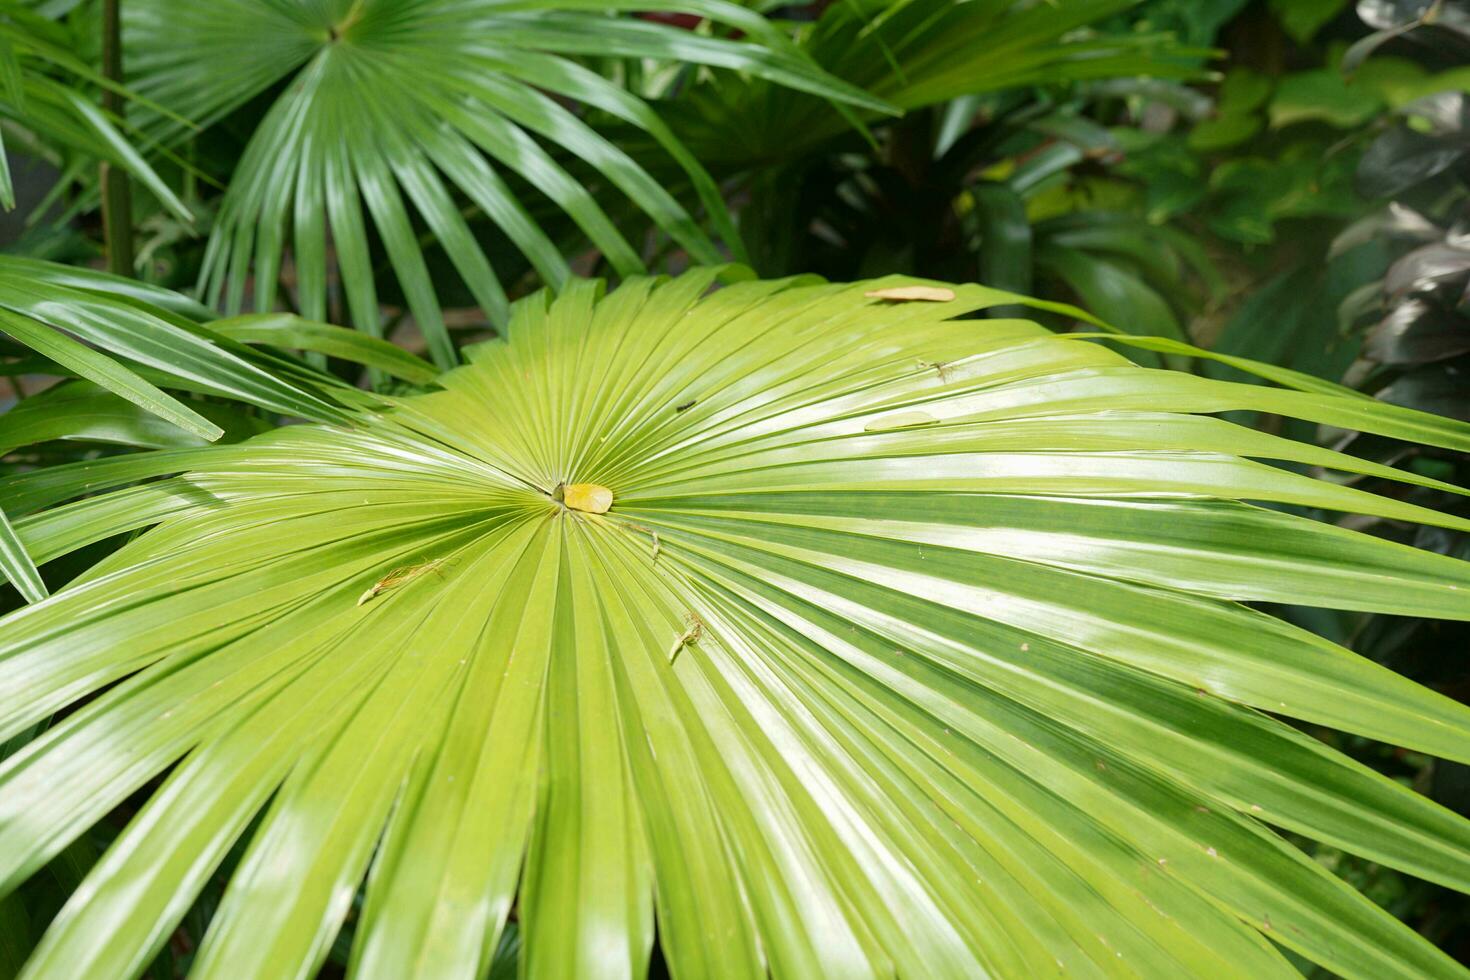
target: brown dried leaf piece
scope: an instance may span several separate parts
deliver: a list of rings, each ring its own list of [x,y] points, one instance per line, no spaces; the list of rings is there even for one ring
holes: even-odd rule
[[[941,287],[919,286],[901,286],[867,291],[863,295],[868,298],[901,301],[949,302],[955,299],[956,295],[952,289]]]
[[[613,502],[613,494],[608,488],[595,484],[569,484],[564,487],[562,502],[570,509],[596,514],[607,513]]]
[[[355,604],[361,606],[386,591],[407,583],[425,574],[432,572],[436,573],[450,559],[441,558],[415,565],[396,568],[380,579],[361,595]]]

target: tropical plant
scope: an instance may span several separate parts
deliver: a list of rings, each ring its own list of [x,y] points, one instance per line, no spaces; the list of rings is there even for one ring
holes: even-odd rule
[[[1135,213],[1125,192],[1120,209],[1091,193],[1122,155],[1114,134],[1088,117],[1096,101],[1116,100],[1116,87],[1077,90],[1061,104],[1044,95],[1008,92],[986,99],[957,99],[939,111],[916,111],[884,127],[881,153],[821,153],[764,176],[741,217],[752,226],[752,248],[777,270],[806,270],[841,279],[892,271],[974,281],[1021,292],[1058,284],[1048,295],[1072,291],[1093,313],[1141,332],[1184,338],[1181,322],[1216,275],[1209,261],[1192,239]]]
[[[34,946],[23,976],[123,976],[140,972],[216,876],[229,880],[191,968],[198,977],[309,976],[347,933],[358,976],[483,976],[514,911],[528,975],[642,975],[656,941],[674,975],[1295,975],[1285,950],[1349,977],[1457,976],[1453,962],[1273,831],[1299,833],[1451,887],[1470,889],[1470,823],[1330,749],[1288,723],[1296,718],[1463,761],[1470,756],[1470,710],[1243,603],[1267,601],[1470,620],[1470,564],[1249,503],[1292,504],[1462,529],[1467,521],[1269,464],[1303,464],[1451,490],[1428,478],[1234,425],[1209,413],[1259,410],[1463,449],[1470,427],[1379,402],[1289,372],[1239,361],[1279,387],[1224,382],[1135,366],[1110,346],[1196,353],[1171,340],[1053,333],[1021,319],[972,319],[1016,294],[895,277],[852,285],[747,279],[738,269],[704,269],[670,280],[634,278],[607,296],[591,281],[518,302],[505,337],[468,350],[468,362],[416,395],[367,394],[274,353],[281,377],[256,406],[315,419],[225,445],[180,444],[8,474],[0,491],[24,548],[44,563],[92,543],[138,533],[47,598],[0,618],[0,733],[18,747],[0,766],[0,883],[12,892],[122,803],[126,823]],[[189,330],[223,352],[235,336],[298,348],[320,330],[285,317],[189,324],[180,313],[112,293],[114,281],[35,266],[30,277],[72,277],[72,313]],[[61,300],[8,301],[43,322]]]
[[[1334,244],[1334,251],[1347,254],[1378,246],[1385,258],[1340,305],[1346,336],[1361,343],[1361,355],[1344,380],[1386,401],[1470,421],[1470,395],[1464,380],[1470,365],[1470,255],[1465,235],[1470,207],[1470,109],[1462,92],[1448,92],[1416,99],[1385,120],[1359,162],[1359,185],[1365,196],[1394,199],[1345,230]],[[1373,617],[1356,629],[1355,648],[1464,701],[1470,701],[1463,673],[1436,657],[1436,651],[1465,643],[1464,631],[1428,620]],[[1463,485],[1470,482],[1470,455],[1431,450],[1395,439],[1334,432],[1338,446],[1366,458],[1385,460]],[[1449,20],[1435,31],[1422,26],[1406,31],[1396,43],[1432,64],[1462,55],[1470,22]],[[1470,557],[1470,534],[1444,530],[1436,532],[1380,520],[1371,526],[1373,533],[1461,557]],[[1470,767],[1442,763],[1431,766],[1422,782],[1430,797],[1464,812],[1470,809]],[[1464,499],[1421,488],[1413,494],[1415,501],[1454,513],[1468,514]]]
[[[260,429],[259,423],[224,404],[181,401],[163,388],[235,401],[276,413],[310,419],[336,418],[332,403],[290,384],[291,364],[256,356],[239,341],[283,336],[298,348],[326,351],[422,381],[433,376],[433,368],[393,346],[323,324],[295,327],[291,320],[249,318],[217,329],[202,327],[194,318],[211,319],[208,309],[166,291],[89,271],[7,257],[0,277],[0,355],[8,355],[0,375],[75,378],[75,383],[54,387],[0,415],[0,473],[29,468],[37,461],[17,455],[17,451],[52,442],[155,447],[207,444],[231,431],[237,437]],[[46,589],[17,542],[0,503],[0,568],[29,601],[44,597]],[[309,375],[313,383],[332,382],[330,376]]]
[[[1323,377],[1339,377],[1359,354],[1359,339],[1341,330],[1333,308],[1382,275],[1391,255],[1384,236],[1350,235],[1335,249],[1330,244],[1379,197],[1393,192],[1362,175],[1388,173],[1374,161],[1394,145],[1450,167],[1455,155],[1433,137],[1386,121],[1416,114],[1414,107],[1454,98],[1467,80],[1457,41],[1439,48],[1420,37],[1458,39],[1456,14],[1447,7],[1431,27],[1418,23],[1428,3],[1386,4],[1374,1],[1358,5],[1366,25],[1337,3],[1255,6],[1226,27],[1226,33],[1261,41],[1236,47],[1207,113],[1176,113],[1173,126],[1112,128],[1122,160],[1110,170],[1106,192],[1128,205],[1118,186],[1131,187],[1132,209],[1157,227],[1190,235],[1215,260],[1224,281],[1261,287],[1224,290],[1244,302],[1222,304],[1191,324],[1191,333],[1217,351],[1264,360]],[[1392,14],[1402,21],[1392,37],[1367,32]],[[1310,431],[1297,426],[1293,434],[1311,439]],[[1091,213],[1083,208],[1078,218],[1086,225]],[[1099,300],[1082,292],[1090,307]]]
[[[1121,130],[1130,169],[1144,187],[1150,211],[1204,237],[1226,273],[1239,284],[1218,323],[1202,318],[1191,326],[1216,352],[1251,357],[1344,382],[1399,404],[1466,418],[1456,354],[1456,285],[1448,274],[1437,283],[1415,280],[1453,254],[1454,222],[1462,208],[1454,106],[1466,81],[1464,3],[1367,3],[1319,5],[1333,17],[1317,26],[1292,18],[1311,4],[1256,4],[1227,26],[1218,43],[1231,51],[1214,111],[1188,130],[1141,141],[1133,131]],[[1270,610],[1462,702],[1470,701],[1470,673],[1441,651],[1461,648],[1469,637],[1463,622],[1276,605]],[[1466,897],[1327,847],[1302,842],[1309,852],[1463,963],[1470,960],[1470,904]],[[1258,425],[1460,485],[1470,484],[1470,455],[1263,415]],[[1463,814],[1470,814],[1470,769],[1384,743],[1315,730],[1324,741]],[[1470,535],[1391,520],[1358,518],[1352,525],[1384,538],[1469,558]],[[1424,488],[1404,489],[1371,477],[1347,483],[1464,516],[1465,498]],[[1348,222],[1384,205],[1390,195],[1396,204],[1351,226]],[[1391,291],[1381,288],[1390,267]]]
[[[1103,31],[1098,26],[1138,5],[1135,0],[1089,0],[1057,7],[1013,0],[961,3],[927,0],[893,4],[870,0],[831,3],[797,42],[812,60],[830,73],[891,101],[903,114],[889,119],[867,117],[872,130],[857,131],[831,106],[813,97],[783,92],[766,79],[717,76],[677,91],[664,108],[674,131],[713,171],[741,187],[740,225],[756,268],[768,275],[815,271],[844,278],[922,268],[927,275],[968,278],[974,261],[964,199],[979,172],[1042,145],[1031,174],[1038,180],[1096,156],[1096,131],[1079,112],[1089,99],[1075,95],[1075,83],[1149,75],[1159,79],[1198,74],[1196,54],[1157,32]],[[980,250],[983,262],[1031,271],[1015,241]],[[1005,285],[1025,288],[1019,278]]]
[[[1381,280],[1364,284],[1342,310],[1346,321],[1367,321],[1364,358],[1357,368],[1357,381],[1386,400],[1470,420],[1470,404],[1461,378],[1470,361],[1470,248],[1466,224],[1470,214],[1470,99],[1461,91],[1425,97],[1406,105],[1397,120],[1371,144],[1359,167],[1360,183],[1372,195],[1402,198],[1346,229],[1333,246],[1343,252],[1371,239],[1392,241],[1397,254]]]
[[[1139,0],[1082,0],[1063,9],[1019,0],[984,0],[963,3],[923,0],[894,4],[878,0],[849,0],[824,6],[822,17],[799,40],[801,50],[828,72],[881,97],[907,113],[943,105],[955,99],[1088,79],[1109,79],[1149,73],[1187,77],[1198,72],[1191,57],[1199,52],[1178,48],[1169,37],[1155,33],[1110,33],[1095,29],[1103,20],[1137,6]],[[701,156],[728,170],[788,162],[809,154],[830,152],[832,139],[847,137],[852,127],[822,100],[783,92],[764,78],[752,77],[690,87],[668,108],[675,127]],[[960,57],[973,50],[982,57]]]
[[[140,136],[115,109],[97,105],[89,87],[104,92],[104,103],[137,96],[76,54],[81,39],[66,26],[36,13],[17,0],[0,0],[0,117],[16,127],[22,145],[34,154],[53,155],[65,174],[59,188],[78,183],[95,195],[94,175],[97,161],[107,162],[139,178],[162,205],[181,221],[189,222],[193,215],[130,140]],[[0,141],[0,205],[9,210],[16,204],[9,160]],[[187,121],[174,117],[176,123],[187,128]],[[167,113],[162,107],[152,106],[156,112]]]
[[[203,297],[238,312],[253,281],[255,309],[273,311],[281,294],[278,280],[289,239],[297,307],[312,320],[327,315],[329,257],[338,270],[354,325],[374,335],[383,332],[372,251],[381,248],[437,364],[447,369],[456,359],[422,249],[439,242],[474,301],[496,322],[504,322],[508,298],[465,214],[484,217],[522,252],[546,283],[560,287],[572,273],[567,260],[525,205],[527,188],[563,209],[620,275],[644,271],[644,257],[607,215],[600,187],[618,190],[696,261],[719,262],[723,254],[700,222],[636,161],[563,103],[569,99],[634,127],[652,138],[692,185],[708,222],[737,257],[742,247],[716,183],[646,102],[584,64],[580,56],[719,65],[881,113],[889,104],[821,71],[783,34],[750,9],[722,0],[658,0],[629,4],[567,0],[338,0],[285,4],[264,0],[162,0],[127,5],[128,77],[137,91],[202,126],[212,125],[264,93],[280,92],[252,135],[230,179],[204,260]],[[621,16],[624,8],[692,13],[746,33],[745,42]],[[166,143],[187,135],[175,121],[159,116],[147,130]],[[584,172],[575,174],[544,145],[564,151]],[[512,189],[503,174],[518,174],[523,186]]]

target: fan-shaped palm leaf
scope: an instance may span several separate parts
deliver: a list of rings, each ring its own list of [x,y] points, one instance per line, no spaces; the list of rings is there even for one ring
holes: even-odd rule
[[[12,889],[117,804],[165,776],[41,939],[26,977],[128,976],[146,963],[238,840],[249,839],[193,968],[197,977],[307,977],[351,915],[357,976],[481,976],[515,906],[529,976],[640,976],[655,933],[676,976],[1044,975],[1293,976],[1284,947],[1348,977],[1455,976],[1446,957],[1270,830],[1284,827],[1452,887],[1470,887],[1470,824],[1276,719],[1298,718],[1460,760],[1470,759],[1470,711],[1323,640],[1238,603],[1259,600],[1470,619],[1470,565],[1243,501],[1268,501],[1458,527],[1464,521],[1252,460],[1388,473],[1385,468],[1196,414],[1251,408],[1465,448],[1467,427],[1348,395],[1232,384],[1137,367],[1109,349],[1016,320],[960,318],[1016,296],[964,285],[946,302],[894,302],[864,294],[903,283],[740,282],[710,293],[718,273],[700,270],[673,281],[633,280],[606,298],[588,283],[517,305],[507,339],[480,346],[441,388],[340,423],[288,427],[240,444],[146,453],[9,477],[0,489],[24,542],[42,561],[117,533],[157,524],[50,598],[0,619],[0,739],[62,712],[50,728],[0,766],[0,884]]]
[[[307,2],[162,0],[128,7],[129,72],[140,91],[192,119],[208,123],[279,82],[289,82],[246,148],[224,202],[204,269],[205,293],[237,311],[253,269],[257,309],[273,310],[285,240],[292,233],[300,306],[309,319],[325,318],[327,225],[355,324],[373,334],[381,330],[363,204],[437,363],[452,366],[455,358],[404,198],[446,250],[479,305],[503,322],[507,299],[450,189],[454,189],[498,226],[549,283],[559,287],[568,276],[568,265],[493,165],[519,175],[567,212],[620,273],[640,272],[643,260],[593,197],[532,134],[578,158],[617,187],[699,261],[718,261],[717,247],[686,209],[628,156],[551,95],[576,100],[648,132],[686,172],[720,234],[738,254],[739,242],[715,184],[646,104],[569,56],[578,55],[670,59],[735,68],[825,96],[880,110],[886,104],[822,72],[756,13],[720,0],[594,4],[577,0],[318,0]],[[757,40],[738,42],[616,16],[623,6],[691,11],[742,29]]]

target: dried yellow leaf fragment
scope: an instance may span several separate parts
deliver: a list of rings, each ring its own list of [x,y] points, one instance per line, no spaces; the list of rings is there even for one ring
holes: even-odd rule
[[[867,298],[902,301],[949,302],[956,298],[955,292],[950,288],[925,286],[901,286],[868,291],[863,295]]]
[[[612,491],[600,484],[567,484],[563,489],[562,503],[570,509],[596,514],[606,513],[610,508],[614,499]]]

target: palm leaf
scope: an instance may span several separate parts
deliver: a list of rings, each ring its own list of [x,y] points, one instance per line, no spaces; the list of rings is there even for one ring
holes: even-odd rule
[[[123,120],[111,115],[77,90],[78,83],[110,89],[130,99],[137,97],[131,90],[101,75],[73,52],[82,43],[66,26],[54,23],[13,0],[0,0],[0,115],[39,136],[46,149],[63,148],[115,164],[134,176],[176,217],[187,223],[193,220],[191,212],[133,144],[143,137]],[[13,209],[15,202],[9,164],[0,142],[0,206]],[[186,121],[151,103],[148,107],[184,129],[192,128]]]
[[[0,456],[34,444],[58,440],[153,448],[201,445],[224,436],[226,422],[240,434],[255,431],[259,426],[216,405],[190,405],[163,388],[230,399],[270,411],[320,420],[342,416],[330,393],[336,382],[322,375],[304,389],[277,376],[271,363],[256,358],[236,341],[281,341],[283,346],[311,349],[331,340],[333,329],[325,325],[278,323],[274,332],[229,321],[209,329],[196,321],[210,318],[208,311],[166,291],[109,275],[6,256],[0,258],[0,334],[42,357],[23,373],[79,379],[53,388],[0,415]],[[0,511],[0,570],[32,603],[46,597],[46,588],[18,536]],[[425,380],[432,376],[430,366],[392,346],[361,352],[371,339],[353,337],[362,343],[328,343],[327,350]]]
[[[1463,529],[1465,521],[1259,460],[1435,482],[1200,414],[1251,409],[1470,448],[1467,426],[1328,391],[1233,384],[1138,367],[1109,349],[1019,320],[964,318],[1020,296],[961,285],[947,302],[892,302],[865,294],[914,282],[739,281],[711,293],[720,272],[702,269],[671,281],[634,279],[609,296],[586,282],[518,303],[506,338],[479,347],[434,390],[337,423],[287,427],[239,444],[168,449],[8,477],[0,490],[21,539],[43,562],[127,530],[153,526],[51,597],[0,620],[0,739],[65,713],[0,767],[0,885],[12,890],[95,822],[144,788],[148,798],[39,941],[24,976],[128,976],[148,963],[233,846],[245,846],[192,969],[198,977],[310,976],[349,917],[358,976],[483,976],[514,908],[528,976],[643,975],[655,932],[674,975],[1296,976],[1283,948],[1347,977],[1461,976],[1448,958],[1272,831],[1290,830],[1457,889],[1470,888],[1470,823],[1301,733],[1292,718],[1463,761],[1470,759],[1470,711],[1336,645],[1240,604],[1256,600],[1470,620],[1470,564],[1247,502],[1283,503]]]
[[[206,309],[164,290],[101,273],[8,256],[0,257],[0,332],[53,361],[60,370],[50,373],[87,378],[108,392],[205,439],[217,438],[221,431],[159,386],[231,399],[278,413],[318,420],[337,418],[341,411],[319,391],[309,391],[281,378],[270,363],[251,356],[246,348],[199,321],[213,317]]]
[[[1138,76],[1183,77],[1199,73],[1188,52],[1161,36],[1089,30],[1101,21],[1137,5],[1138,0],[1076,0],[1063,4],[1025,2],[1021,0],[903,0],[838,0],[800,42],[813,61],[833,75],[910,111],[968,96],[1070,81]],[[762,78],[720,78],[718,84],[689,87],[669,112],[676,133],[716,172],[787,162],[813,152],[850,129],[850,120],[821,100],[781,91]]]
[[[0,307],[0,331],[80,377],[90,380],[157,416],[208,439],[219,437],[220,430],[197,413],[118,362],[46,324]]]
[[[40,574],[3,510],[0,510],[0,572],[15,585],[27,602],[39,602],[46,598],[48,593]]]
[[[429,363],[388,342],[337,326],[307,321],[293,314],[277,314],[245,315],[211,322],[209,326],[213,333],[241,342],[261,344],[292,351],[299,350],[361,364],[411,384],[422,385],[433,383],[439,372]]]
[[[328,225],[353,324],[373,335],[382,334],[364,207],[436,363],[448,368],[457,361],[414,229],[415,216],[443,246],[477,302],[498,323],[505,319],[507,298],[455,195],[495,222],[549,284],[560,287],[570,273],[565,261],[502,175],[514,173],[565,211],[621,274],[642,271],[643,259],[585,187],[546,146],[574,157],[623,193],[698,261],[719,261],[721,252],[693,216],[641,167],[551,94],[590,106],[646,132],[682,168],[727,246],[739,253],[740,243],[715,183],[645,103],[571,57],[585,55],[676,60],[735,68],[825,97],[883,110],[887,104],[820,71],[759,16],[735,4],[714,0],[638,3],[637,8],[689,10],[743,30],[758,40],[739,42],[615,16],[620,4],[478,0],[339,0],[286,5],[265,0],[164,0],[128,7],[129,68],[140,92],[190,118],[209,124],[274,85],[287,85],[249,142],[223,203],[203,269],[204,294],[235,312],[243,306],[247,278],[254,274],[256,310],[272,311],[288,235],[293,238],[300,310],[311,321],[326,318]]]

